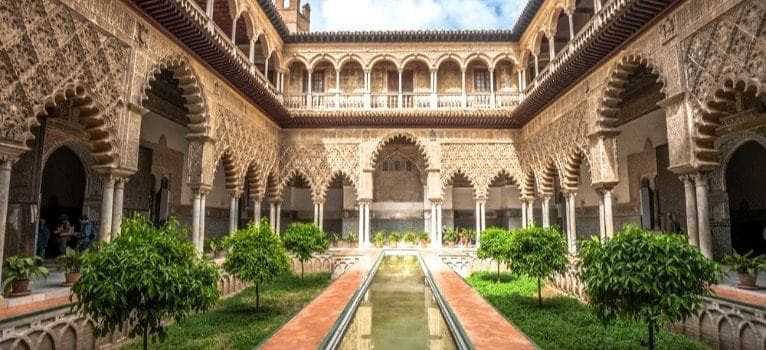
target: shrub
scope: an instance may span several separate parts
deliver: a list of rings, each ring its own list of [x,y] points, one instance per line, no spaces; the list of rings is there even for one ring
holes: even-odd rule
[[[158,335],[161,340],[165,338],[164,320],[171,319],[178,323],[192,312],[205,311],[213,305],[220,295],[216,287],[220,277],[217,268],[199,257],[193,244],[186,239],[186,232],[181,231],[176,220],[171,220],[158,228],[141,215],[122,220],[122,233],[109,243],[100,245],[98,253],[84,255],[80,280],[71,289],[78,299],[74,309],[95,320],[96,334],[103,336],[121,327],[126,322],[134,326],[128,336],[142,335],[144,350],[148,345],[148,334]]]
[[[272,231],[264,219],[259,226],[251,225],[244,229],[237,231],[230,239],[230,251],[224,263],[224,269],[238,278],[255,284],[256,290],[256,311],[260,305],[260,298],[259,289],[260,285],[290,271],[290,262],[285,249],[278,235]]]
[[[497,281],[500,282],[500,264],[504,263],[508,264],[509,251],[510,247],[510,238],[511,234],[507,231],[503,229],[495,227],[490,227],[483,232],[480,239],[481,239],[477,253],[477,257],[484,259],[490,258],[496,261],[498,266],[497,271]]]
[[[420,244],[424,246],[428,244],[430,241],[430,237],[428,233],[424,231],[420,231],[417,235],[417,239],[420,243]]]
[[[722,264],[728,265],[735,271],[753,276],[757,276],[760,271],[766,267],[766,255],[752,256],[753,251],[751,250],[742,255],[738,254],[736,251],[729,255],[724,256],[722,260]]]
[[[710,295],[709,286],[718,281],[721,271],[715,262],[703,256],[698,249],[688,244],[684,236],[673,234],[655,234],[629,224],[613,238],[602,242],[596,237],[583,242],[580,251],[580,277],[584,283],[586,293],[597,316],[602,322],[607,323],[619,315],[645,322],[648,328],[649,349],[654,349],[655,330],[664,324],[678,321],[698,311],[703,296]]]
[[[567,255],[567,247],[562,235],[554,228],[548,228],[530,226],[516,230],[511,237],[509,256],[511,269],[537,279],[538,305],[542,307],[541,288],[541,279],[550,277],[557,272],[563,272],[567,267],[568,262]]]
[[[358,242],[358,237],[356,233],[354,232],[348,232],[348,234],[346,238],[346,242],[353,246],[355,244]]]
[[[287,229],[284,236],[284,245],[286,249],[297,256],[301,264],[301,278],[303,281],[304,275],[304,263],[310,259],[313,253],[324,253],[329,247],[329,242],[326,236],[318,226],[312,223],[293,223]]]

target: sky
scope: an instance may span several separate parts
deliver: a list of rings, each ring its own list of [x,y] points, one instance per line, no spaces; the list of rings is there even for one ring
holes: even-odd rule
[[[309,3],[311,7],[311,31],[371,30],[462,29],[511,29],[516,20],[526,4],[527,0],[308,0],[300,3]]]

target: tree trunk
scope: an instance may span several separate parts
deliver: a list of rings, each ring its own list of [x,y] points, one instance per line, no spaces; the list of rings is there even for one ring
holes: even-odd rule
[[[147,350],[148,348],[148,333],[149,329],[148,327],[144,327],[143,338],[143,350]]]
[[[302,282],[304,278],[304,264],[302,260],[301,262],[301,278]]]
[[[538,301],[539,308],[540,307],[542,307],[541,289],[541,278],[538,277],[537,280]]]
[[[259,309],[259,283],[257,282],[255,283],[256,295],[256,311],[260,310]]]
[[[655,335],[654,333],[655,325],[654,321],[649,321],[648,324],[648,335],[649,337],[648,342],[648,346],[649,350],[654,350],[655,348]]]

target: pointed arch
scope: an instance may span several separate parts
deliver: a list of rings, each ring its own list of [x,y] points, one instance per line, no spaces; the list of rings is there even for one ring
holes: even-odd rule
[[[622,55],[611,69],[597,109],[597,116],[596,125],[597,131],[613,131],[617,127],[618,121],[619,105],[623,100],[622,94],[625,90],[625,85],[629,82],[631,77],[634,73],[638,72],[639,68],[644,67],[652,74],[656,76],[656,82],[660,84],[660,93],[666,97],[666,82],[665,77],[656,63],[652,59],[637,53],[628,53]]]
[[[210,129],[208,106],[206,98],[197,73],[193,69],[188,61],[185,57],[178,55],[174,55],[163,58],[149,70],[143,86],[140,103],[143,108],[148,98],[147,93],[151,88],[151,83],[158,77],[162,70],[168,70],[172,72],[175,79],[179,80],[179,86],[183,92],[182,95],[186,101],[185,106],[188,110],[189,128],[189,133],[196,135],[207,135]]]
[[[427,169],[432,168],[431,158],[428,153],[425,142],[409,132],[394,132],[387,135],[380,139],[377,145],[373,151],[369,159],[366,163],[368,169],[374,169],[377,163],[380,152],[387,144],[397,139],[401,139],[411,143],[415,144],[423,157]]]

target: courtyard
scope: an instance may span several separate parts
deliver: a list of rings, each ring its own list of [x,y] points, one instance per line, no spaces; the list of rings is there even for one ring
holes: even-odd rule
[[[766,349],[766,181],[761,168],[766,162],[766,3],[758,0],[468,0],[464,1],[216,0],[0,0],[0,277],[0,350],[11,349],[566,349]],[[366,23],[349,29],[329,19]]]

